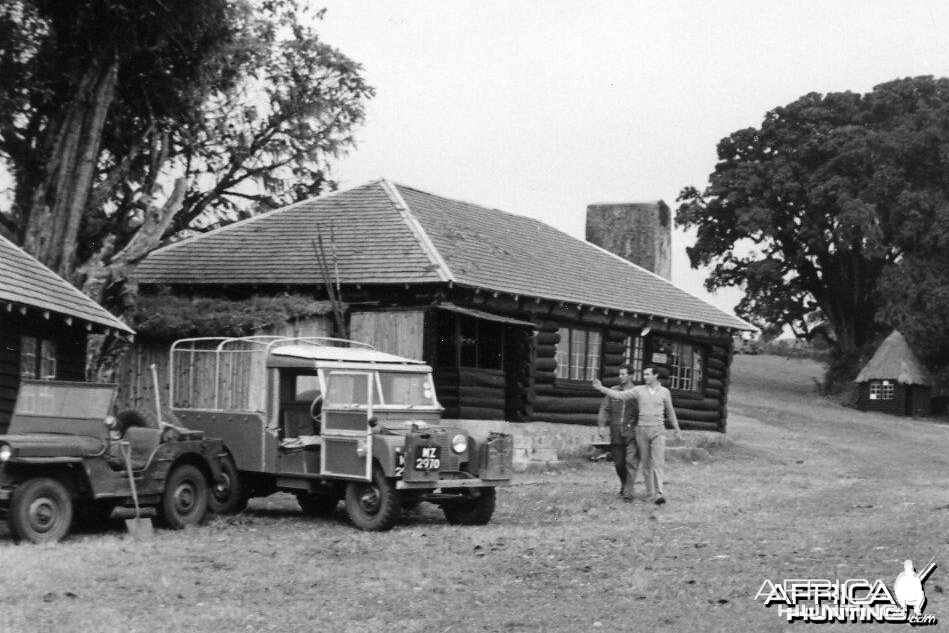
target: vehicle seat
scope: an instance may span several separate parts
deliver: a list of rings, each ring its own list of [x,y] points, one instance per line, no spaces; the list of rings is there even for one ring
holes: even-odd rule
[[[310,414],[310,402],[304,403],[296,403],[284,405],[283,418],[282,422],[284,434],[284,438],[293,438],[304,436],[315,435],[318,431]]]

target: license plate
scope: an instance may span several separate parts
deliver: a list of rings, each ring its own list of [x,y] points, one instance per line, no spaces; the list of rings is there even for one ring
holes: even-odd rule
[[[414,467],[416,471],[437,471],[440,467],[440,446],[415,446],[415,462]]]

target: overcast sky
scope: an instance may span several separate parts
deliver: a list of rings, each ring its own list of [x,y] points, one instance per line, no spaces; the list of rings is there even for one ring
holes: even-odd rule
[[[417,0],[400,2],[329,0],[321,29],[324,39],[364,65],[366,78],[378,89],[354,152],[337,162],[336,175],[343,189],[382,177],[442,195],[537,218],[582,239],[587,203],[664,200],[672,206],[683,185],[704,187],[716,161],[716,142],[737,129],[760,125],[765,112],[813,91],[870,91],[875,84],[910,75],[949,76],[949,3],[900,1],[775,2],[724,0],[712,2]],[[708,296],[702,287],[703,273],[690,270],[685,252],[690,236],[674,233],[673,279],[678,285],[730,311],[739,298],[737,292]]]

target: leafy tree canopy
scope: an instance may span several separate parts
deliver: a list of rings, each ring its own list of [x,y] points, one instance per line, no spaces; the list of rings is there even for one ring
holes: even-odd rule
[[[762,326],[789,326],[802,335],[808,333],[819,314],[831,330],[842,355],[852,355],[908,314],[898,306],[907,299],[900,292],[919,291],[933,282],[935,271],[927,273],[917,266],[930,253],[949,245],[949,79],[918,77],[887,82],[862,95],[851,93],[807,94],[791,104],[769,111],[760,127],[737,131],[718,143],[718,162],[704,192],[690,186],[682,191],[676,219],[679,226],[697,228],[697,241],[687,250],[693,267],[713,266],[705,286],[710,289],[739,285],[745,292],[736,313]]]
[[[135,3],[112,0],[11,0],[0,7],[0,152],[15,180],[14,207],[0,218],[34,255],[81,286],[97,300],[109,296],[104,290],[126,278],[122,268],[140,259],[162,241],[319,193],[332,184],[327,175],[329,161],[353,145],[352,129],[364,119],[364,103],[374,93],[362,77],[360,66],[320,39],[315,29],[323,12],[309,12],[306,0],[145,0]]]

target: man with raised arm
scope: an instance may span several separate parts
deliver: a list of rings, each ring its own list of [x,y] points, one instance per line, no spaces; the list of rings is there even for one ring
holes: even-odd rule
[[[663,473],[665,444],[664,427],[666,418],[670,421],[677,439],[681,438],[681,433],[669,390],[660,384],[660,368],[650,365],[643,370],[644,385],[637,386],[629,390],[617,390],[605,388],[598,379],[593,379],[592,386],[604,395],[617,400],[636,400],[638,404],[638,423],[636,429],[636,438],[645,475],[645,481],[648,498],[653,500],[656,505],[663,505],[666,501],[663,490]]]
[[[635,433],[638,412],[636,400],[615,400],[605,396],[599,408],[598,417],[599,436],[604,440],[609,438],[611,453],[615,469],[621,483],[620,496],[627,501],[632,501],[635,479],[640,466],[640,458]],[[614,387],[615,390],[629,390],[635,387],[627,365],[623,365],[618,371],[619,384]]]

